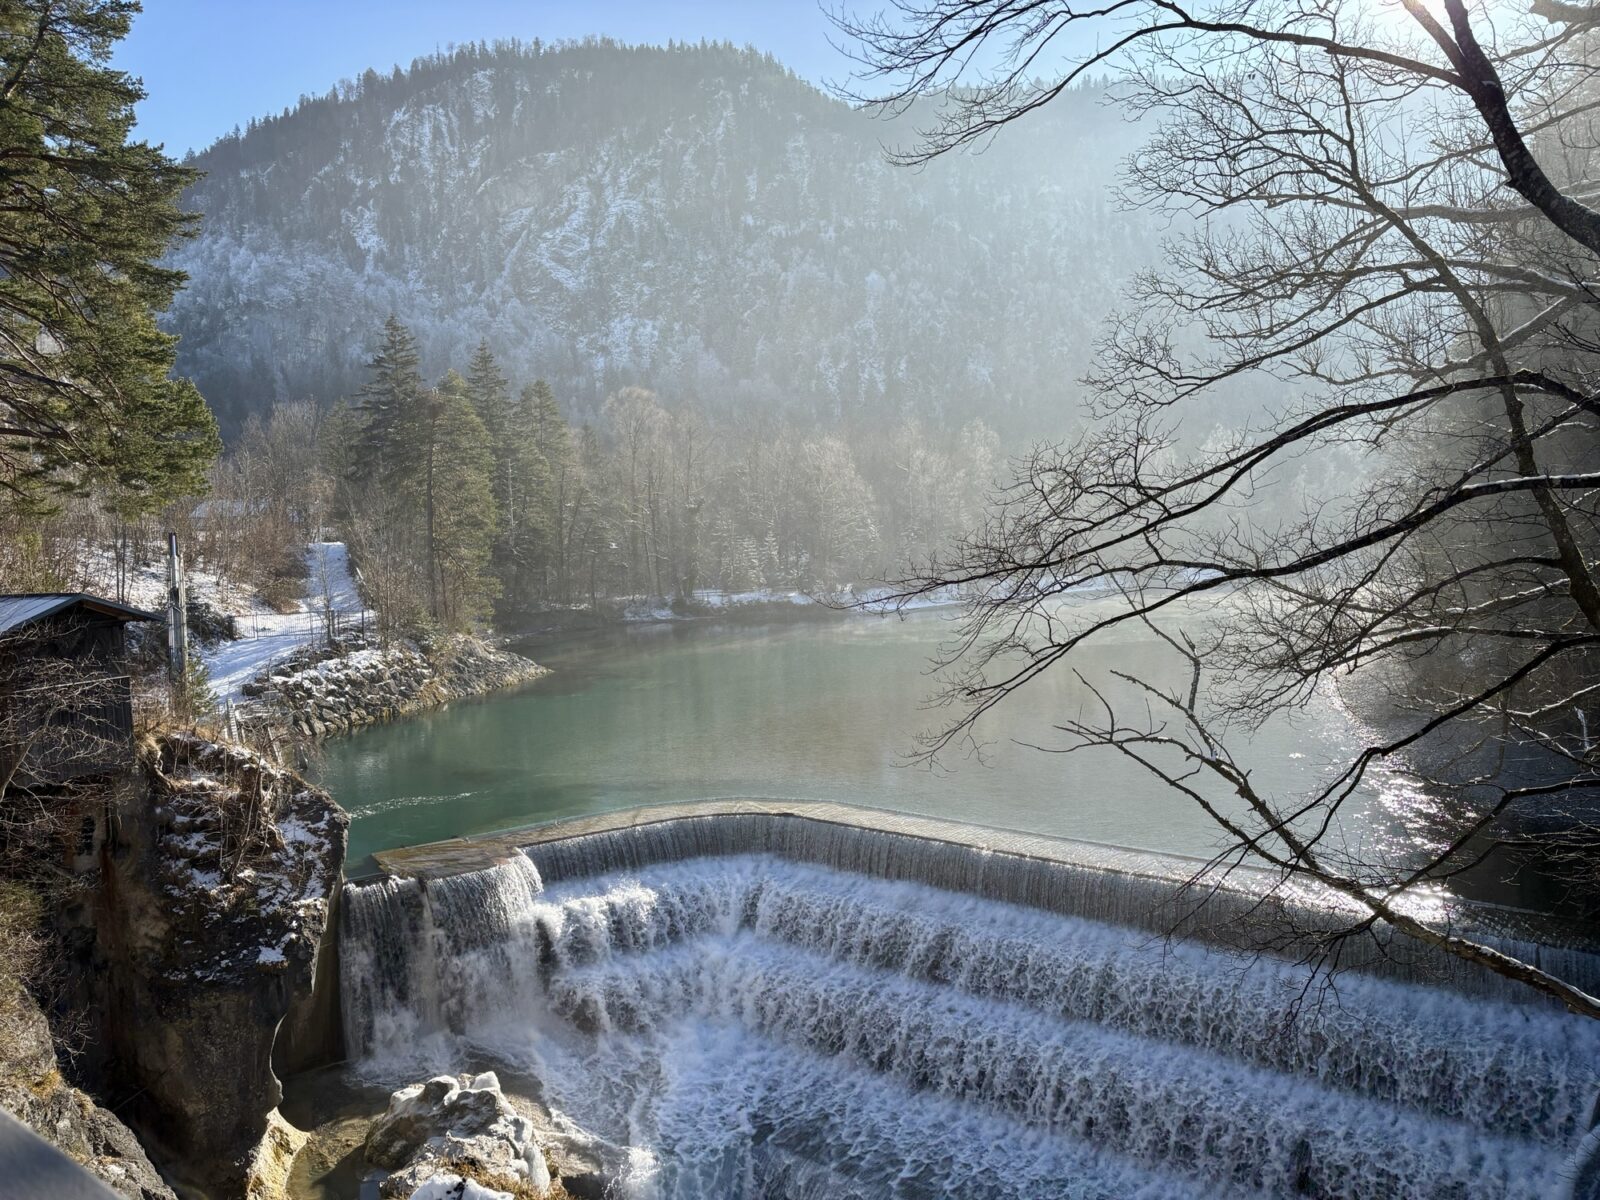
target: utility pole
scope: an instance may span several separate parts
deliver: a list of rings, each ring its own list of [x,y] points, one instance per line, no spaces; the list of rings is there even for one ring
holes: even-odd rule
[[[186,592],[182,559],[179,552],[176,533],[168,531],[167,535],[168,557],[168,586],[167,607],[168,661],[169,679],[173,687],[175,698],[181,696],[188,679],[187,615]]]

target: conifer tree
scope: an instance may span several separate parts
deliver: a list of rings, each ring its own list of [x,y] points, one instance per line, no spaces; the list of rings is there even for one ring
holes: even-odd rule
[[[470,360],[465,382],[472,405],[482,421],[497,456],[501,453],[500,445],[510,430],[512,409],[509,382],[501,371],[486,339],[479,341]]]
[[[535,443],[531,412],[526,404],[527,388],[517,403],[511,400],[509,383],[500,370],[486,341],[480,341],[469,365],[466,388],[473,407],[486,428],[492,459],[492,489],[497,517],[492,559],[493,571],[509,604],[514,608],[525,602],[530,571],[549,530],[547,510],[549,473]]]
[[[185,276],[156,264],[176,237],[189,231],[191,220],[178,208],[179,193],[198,176],[146,143],[130,140],[135,103],[145,95],[136,81],[109,65],[113,45],[127,34],[137,4],[122,0],[9,0],[0,9],[0,242],[0,496],[26,508],[47,507],[52,494],[100,487],[125,511],[149,510],[178,495],[199,493],[219,444],[213,419],[192,383],[168,378],[177,339],[158,330],[154,314],[167,308]]]
[[[524,587],[547,597],[562,587],[574,509],[580,494],[572,430],[562,414],[550,385],[541,378],[524,387],[519,397],[518,414],[530,446],[529,469],[526,488],[529,504],[527,540],[528,554],[522,577]]]
[[[406,424],[415,418],[425,390],[417,367],[419,360],[413,335],[392,313],[385,322],[383,343],[368,364],[369,378],[359,393],[358,410],[361,422],[350,464],[354,479],[363,482],[379,481],[387,484],[392,482],[391,473],[400,467],[402,456],[397,443]]]
[[[471,403],[466,382],[453,370],[433,389],[425,392],[402,429],[401,467],[405,486],[421,511],[428,580],[429,607],[434,620],[449,628],[462,628],[487,615],[489,603],[498,590],[489,570],[497,517],[491,483],[493,461],[484,424]]]

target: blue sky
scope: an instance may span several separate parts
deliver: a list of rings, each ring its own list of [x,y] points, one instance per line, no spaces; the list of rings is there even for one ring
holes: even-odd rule
[[[590,0],[586,3],[557,3],[541,0],[144,0],[145,9],[116,55],[116,66],[142,78],[150,97],[138,108],[139,136],[165,145],[172,154],[203,148],[235,126],[293,105],[301,94],[321,94],[341,78],[354,78],[370,66],[383,71],[454,43],[515,37],[551,41],[597,34],[632,42],[724,40],[769,51],[799,74],[817,81],[846,79],[851,65],[827,41],[833,29],[816,0]]]

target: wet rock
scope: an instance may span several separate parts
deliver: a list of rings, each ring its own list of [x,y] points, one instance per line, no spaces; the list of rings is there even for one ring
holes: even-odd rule
[[[465,1191],[451,1191],[461,1179],[494,1190],[518,1189],[523,1195],[547,1196],[552,1182],[532,1121],[517,1112],[504,1095],[493,1072],[472,1077],[440,1076],[395,1092],[384,1115],[373,1124],[364,1147],[368,1163],[393,1170],[380,1187],[381,1196],[395,1200],[422,1195],[465,1195]]]

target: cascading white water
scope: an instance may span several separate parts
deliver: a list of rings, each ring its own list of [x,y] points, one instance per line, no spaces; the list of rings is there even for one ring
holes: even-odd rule
[[[824,828],[809,842],[798,827],[766,835],[758,854],[703,827],[546,843],[496,869],[426,882],[392,881],[346,889],[342,941],[347,1046],[362,1070],[386,1076],[457,1067],[467,1052],[536,1074],[554,1104],[590,1128],[649,1152],[634,1194],[672,1200],[895,1196],[1179,1197],[1254,1196],[1529,1198],[1551,1193],[1566,1155],[1583,1134],[1600,1062],[1600,1032],[1549,1008],[1476,994],[1463,978],[1449,988],[1348,973],[1334,992],[1306,992],[1304,970],[1286,962],[1148,934],[1151,882],[1101,874],[1098,894],[1076,870],[1052,892],[1041,878],[1020,880],[1035,908],[987,898],[996,864],[961,860],[948,845],[926,847],[927,883],[916,882],[916,848]]]

